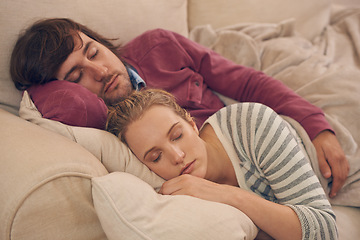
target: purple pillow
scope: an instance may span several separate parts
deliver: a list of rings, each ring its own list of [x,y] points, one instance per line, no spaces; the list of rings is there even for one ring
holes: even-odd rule
[[[33,86],[28,89],[27,90],[38,110],[42,115],[45,118],[61,122],[67,125],[85,127],[90,127],[100,129],[105,129],[105,126],[107,118],[107,107],[103,100],[89,90],[78,84],[66,81],[56,80],[45,84]]]

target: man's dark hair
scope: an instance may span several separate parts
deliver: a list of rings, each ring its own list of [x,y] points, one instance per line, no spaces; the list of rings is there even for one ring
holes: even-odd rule
[[[70,19],[62,18],[54,18],[50,19],[46,19],[36,22],[22,33],[15,44],[10,61],[10,71],[11,77],[17,89],[24,90],[33,85],[38,84],[43,84],[55,80],[55,75],[61,65],[73,51],[75,46],[75,36],[80,39],[79,32],[86,34],[89,37],[101,43],[115,53],[116,49],[119,47],[112,44],[110,39],[107,39],[83,25],[76,22]]]

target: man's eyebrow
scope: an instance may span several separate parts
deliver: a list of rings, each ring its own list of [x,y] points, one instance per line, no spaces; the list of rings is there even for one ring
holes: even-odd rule
[[[169,130],[168,129],[167,136],[168,136],[174,127],[180,123],[178,122],[177,122],[173,124]],[[156,148],[154,147],[152,147],[152,148],[146,151],[143,157],[144,160],[147,155],[148,154],[153,150]]]
[[[90,46],[90,45],[94,42],[90,41],[86,43],[84,48],[83,49],[83,55],[86,55],[86,53],[88,50]]]
[[[86,43],[83,49],[82,54],[85,56],[89,48],[92,43],[92,41],[90,41]],[[76,66],[73,66],[66,74],[64,78],[64,80],[66,80],[72,72],[76,70],[78,68],[77,64]]]

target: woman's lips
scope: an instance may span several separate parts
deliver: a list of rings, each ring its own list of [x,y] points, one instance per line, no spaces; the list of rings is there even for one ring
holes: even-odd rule
[[[188,174],[192,172],[194,167],[194,164],[196,160],[193,161],[187,164],[186,165],[181,171],[180,175],[184,174]]]

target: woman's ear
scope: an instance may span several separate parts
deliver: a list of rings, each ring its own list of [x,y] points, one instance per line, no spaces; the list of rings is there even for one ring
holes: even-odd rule
[[[192,119],[191,118],[190,122],[189,122],[192,127],[197,134],[198,135],[199,135],[199,131],[197,126],[194,120]]]

